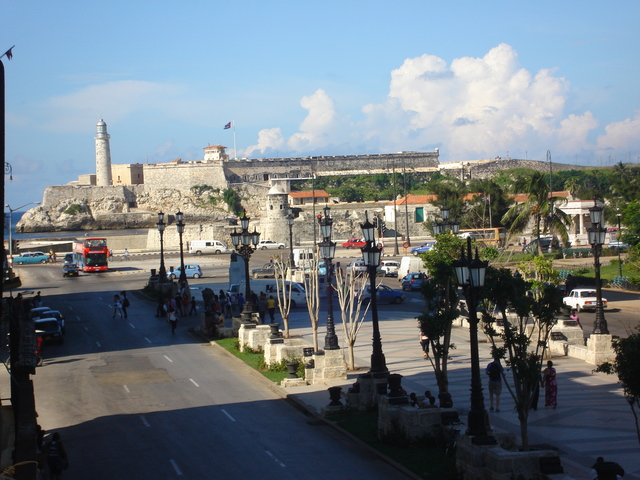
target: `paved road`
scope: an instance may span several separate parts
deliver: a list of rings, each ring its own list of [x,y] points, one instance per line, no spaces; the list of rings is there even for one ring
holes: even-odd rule
[[[176,336],[172,337],[166,321],[154,317],[155,305],[132,295],[128,319],[112,318],[112,294],[122,289],[133,290],[145,277],[132,272],[141,267],[133,262],[121,271],[63,279],[58,265],[22,268],[20,273],[26,288],[42,292],[44,304],[61,309],[67,318],[67,332],[65,344],[46,347],[44,366],[38,368],[34,380],[39,421],[46,430],[60,432],[69,452],[71,466],[64,479],[163,478],[222,478],[309,479],[322,477],[339,479],[364,478],[406,478],[402,473],[326,426],[291,406],[249,371],[239,368],[219,351],[194,339],[187,330],[198,323],[195,316],[182,319]],[[0,381],[6,398],[9,391],[9,377],[3,372]]]

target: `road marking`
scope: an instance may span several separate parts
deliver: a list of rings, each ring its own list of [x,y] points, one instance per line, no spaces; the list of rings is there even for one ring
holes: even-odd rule
[[[84,327],[85,331],[89,332],[87,331],[89,331],[88,327]]]
[[[133,324],[129,322],[129,325],[132,326],[130,327],[135,329],[136,328]]]
[[[72,306],[68,306],[69,310],[73,311],[73,307]]]
[[[230,415],[225,409],[221,409],[221,410],[232,422],[236,422],[235,418]]]
[[[77,319],[80,323],[81,319],[79,316],[76,316]]]
[[[144,416],[145,415],[140,415],[139,417],[144,426],[149,427],[150,427],[150,425]]]
[[[146,337],[145,336],[145,340],[149,343],[152,343],[150,339]]]
[[[130,393],[130,391],[128,387],[126,386],[128,385],[123,385],[124,390],[128,393]]]
[[[173,363],[173,360],[171,359],[166,355],[164,355],[164,359],[165,357],[169,362]]]
[[[98,297],[100,301],[103,301],[103,298],[99,296],[100,297]]]
[[[279,465],[283,468],[287,466],[279,460],[273,453],[267,450],[266,451],[267,455],[268,455]]]
[[[171,463],[178,476],[182,476],[182,473],[175,461],[172,459],[170,459],[170,463]]]
[[[194,380],[190,378],[189,380],[197,387],[199,387],[199,386]]]
[[[96,342],[96,344],[98,347],[102,347],[101,346],[100,342]]]

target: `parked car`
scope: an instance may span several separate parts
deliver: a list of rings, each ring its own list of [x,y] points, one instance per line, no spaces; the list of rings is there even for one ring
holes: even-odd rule
[[[44,264],[48,263],[49,255],[42,252],[25,252],[20,255],[13,258],[13,263],[19,265],[33,263],[37,263]]]
[[[184,266],[185,268],[185,274],[187,277],[191,277],[195,279],[202,277],[202,270],[199,264],[189,264]],[[179,267],[170,272],[169,277],[171,279],[175,279],[180,277],[181,271],[181,267]]]
[[[56,319],[61,329],[63,335],[66,334],[66,330],[65,319],[61,312],[56,310],[49,310],[42,313],[39,319],[54,318]]]
[[[417,247],[411,248],[410,253],[414,255],[418,255],[426,252],[433,248],[433,246],[437,243],[434,241],[429,241],[431,242],[426,242],[421,245]]]
[[[77,264],[73,263],[65,263],[62,268],[63,272],[63,277],[72,276],[78,276],[79,274],[79,268]]]
[[[614,240],[610,242],[609,241],[608,248],[612,248],[621,249],[629,248],[630,245],[628,243],[617,240]]]
[[[60,326],[55,318],[45,318],[41,319],[35,320],[35,327],[36,335],[42,338],[45,343],[57,343],[61,344],[64,343],[64,339],[61,327]]]
[[[327,272],[327,269],[326,264],[324,260],[320,260],[318,264],[318,274],[321,276],[325,276]]]
[[[279,243],[272,240],[260,240],[256,248],[261,250],[274,249],[284,249],[287,245],[283,243]]]
[[[399,271],[400,263],[394,260],[382,260],[380,263],[380,270],[384,276],[397,277]]]
[[[274,262],[270,262],[263,265],[263,267],[257,268],[252,269],[251,273],[252,273],[253,278],[257,279],[260,278],[275,278],[276,272],[276,268]]]
[[[359,275],[367,272],[367,268],[365,264],[363,259],[359,259],[353,261],[348,264],[346,268],[347,274],[352,274]]]
[[[352,238],[342,243],[342,247],[349,249],[350,248],[362,248],[366,246],[366,242],[362,239],[356,238]]]
[[[376,290],[376,298],[378,303],[384,302],[385,303],[392,303],[399,304],[404,302],[405,298],[405,294],[401,291],[395,290],[386,285],[380,284]],[[371,286],[367,285],[364,292],[362,296],[363,301],[370,301],[371,297]]]
[[[572,290],[567,296],[563,298],[563,303],[568,306],[575,309],[579,312],[582,310],[589,310],[587,309],[595,310],[597,305],[596,290],[589,288],[578,288]],[[602,304],[603,308],[607,308],[607,300],[602,297]]]
[[[401,280],[402,290],[420,290],[423,283],[428,281],[427,274],[419,272],[421,273],[409,273]]]
[[[51,307],[46,307],[42,306],[44,307],[40,307],[32,308],[30,311],[30,315],[32,319],[37,319],[43,317],[45,313],[51,311]]]

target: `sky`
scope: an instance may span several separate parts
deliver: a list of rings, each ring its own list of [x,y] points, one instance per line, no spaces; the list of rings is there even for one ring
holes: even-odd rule
[[[253,158],[380,153],[439,150],[441,162],[507,157],[546,160],[549,151],[553,162],[595,166],[640,162],[640,28],[640,4],[637,0],[605,1],[577,0],[525,2],[503,1],[272,1],[126,1],[94,2],[60,0],[23,2],[0,0],[0,54],[15,45],[11,61],[4,56],[6,112],[6,161],[11,164],[13,180],[6,179],[5,202],[13,208],[41,200],[46,185],[64,185],[82,174],[95,173],[95,123],[104,118],[111,136],[112,164],[151,163],[202,159],[204,146],[223,144],[231,156]]]

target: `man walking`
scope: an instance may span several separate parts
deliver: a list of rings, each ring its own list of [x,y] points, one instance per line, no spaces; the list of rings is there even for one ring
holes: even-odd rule
[[[608,461],[604,461],[603,457],[598,457],[595,463],[592,467],[592,478],[595,480],[615,480],[624,477],[625,473],[624,469],[616,462]]]
[[[488,364],[484,372],[489,376],[489,389],[490,407],[490,411],[494,411],[494,395],[495,397],[495,411],[499,413],[500,396],[502,388],[502,377],[504,369],[500,363],[500,358],[494,358],[494,361]]]

